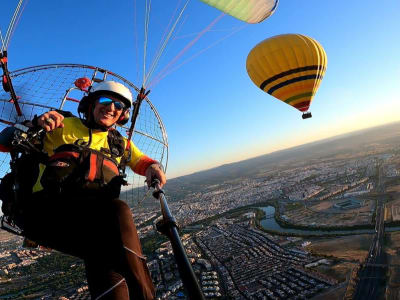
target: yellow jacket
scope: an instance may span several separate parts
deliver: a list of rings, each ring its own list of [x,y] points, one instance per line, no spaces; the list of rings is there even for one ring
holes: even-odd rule
[[[47,153],[49,157],[54,154],[54,150],[63,145],[68,144],[73,144],[78,141],[78,143],[89,142],[90,135],[89,128],[82,123],[81,119],[74,117],[67,117],[63,119],[64,127],[56,129],[46,134],[43,141],[43,150]],[[128,165],[134,172],[140,175],[145,175],[146,168],[157,161],[148,157],[137,148],[131,140],[130,145],[131,158]],[[99,151],[110,148],[108,142],[108,131],[100,131],[92,130],[92,139],[89,148]],[[39,176],[33,188],[33,193],[44,189],[40,183],[40,180],[44,171],[45,166],[41,164]],[[116,158],[118,163],[120,163],[121,157]],[[127,141],[124,137],[125,147]]]

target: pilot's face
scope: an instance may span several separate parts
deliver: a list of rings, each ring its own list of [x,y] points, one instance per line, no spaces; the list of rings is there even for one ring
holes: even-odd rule
[[[94,121],[100,126],[109,127],[115,124],[119,119],[123,111],[124,106],[123,102],[122,102],[114,97],[106,95],[108,96],[103,96],[96,100],[94,109],[93,113],[94,117]]]

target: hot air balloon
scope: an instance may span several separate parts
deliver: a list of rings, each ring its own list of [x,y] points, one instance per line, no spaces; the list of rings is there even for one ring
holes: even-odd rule
[[[299,34],[283,34],[266,39],[255,46],[250,52],[247,58],[246,66],[248,74],[252,81],[265,92],[303,112],[303,119],[310,118],[312,114],[308,110],[314,96],[319,87],[327,66],[327,56],[322,46],[315,40],[309,37]]]
[[[214,7],[238,19],[248,23],[257,23],[261,22],[273,14],[278,4],[279,0],[201,0],[201,1]]]

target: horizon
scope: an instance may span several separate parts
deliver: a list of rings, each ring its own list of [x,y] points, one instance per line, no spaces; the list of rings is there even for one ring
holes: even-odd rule
[[[328,140],[335,139],[339,139],[348,135],[356,134],[360,132],[382,127],[393,125],[400,122],[400,120],[390,122],[370,127],[362,128],[357,130],[341,133],[337,135],[322,138],[322,139],[310,141],[303,144],[300,144],[289,147],[276,150],[266,153],[251,157],[240,160],[229,162],[213,167],[201,170],[191,173],[171,178],[169,178],[170,180],[192,175],[202,172],[206,172],[220,167],[245,161],[254,159],[279,152],[288,150],[293,149],[299,147],[306,146],[315,143],[319,143],[319,142],[323,143],[324,141],[328,142]]]

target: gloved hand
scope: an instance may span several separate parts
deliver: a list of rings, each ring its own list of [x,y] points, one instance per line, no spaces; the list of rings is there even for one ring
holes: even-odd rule
[[[155,163],[154,163],[147,168],[145,172],[147,186],[150,187],[154,179],[158,179],[160,182],[160,189],[166,182],[166,178],[165,174],[160,165],[161,164]]]

